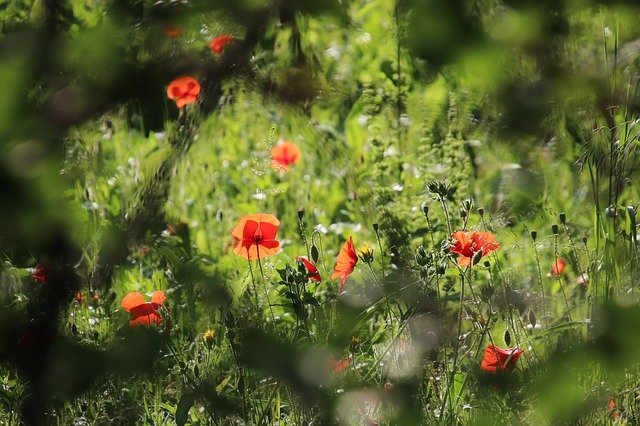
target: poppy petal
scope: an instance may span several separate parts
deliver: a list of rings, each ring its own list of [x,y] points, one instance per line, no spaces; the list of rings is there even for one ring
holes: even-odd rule
[[[126,310],[124,311],[130,312],[134,308],[140,305],[145,303],[142,294],[138,292],[130,292],[122,299],[121,306]]]
[[[151,297],[151,301],[158,304],[158,305],[162,305],[166,299],[166,296],[164,292],[160,291],[157,291],[153,293]]]

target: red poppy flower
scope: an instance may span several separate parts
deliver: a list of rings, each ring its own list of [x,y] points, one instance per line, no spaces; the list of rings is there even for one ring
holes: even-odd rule
[[[502,349],[490,344],[486,347],[481,364],[481,368],[483,371],[490,372],[495,374],[498,371],[512,371],[515,366],[516,361],[521,357],[524,352],[521,348],[512,348]]]
[[[242,217],[232,232],[235,242],[234,253],[239,256],[252,260],[262,258],[276,254],[280,251],[280,243],[275,239],[280,223],[276,217],[270,214],[255,214]]]
[[[178,26],[169,26],[165,27],[164,31],[167,36],[168,37],[173,38],[177,37],[183,33],[182,29]]]
[[[551,275],[554,276],[560,276],[563,272],[565,268],[566,264],[565,260],[561,258],[558,258],[554,263],[551,268]]]
[[[450,250],[453,253],[461,254],[456,263],[461,267],[465,267],[470,265],[475,254],[480,251],[482,252],[481,257],[483,257],[496,250],[501,246],[495,241],[495,237],[490,233],[486,232],[466,231],[458,231],[452,234],[452,237],[455,241]]]
[[[319,272],[317,268],[312,262],[308,261],[305,257],[297,256],[296,255],[295,259],[300,261],[303,263],[307,270],[309,274],[308,275],[309,279],[321,282],[321,278]]]
[[[226,34],[222,34],[224,35],[219,35],[215,37],[210,41],[209,46],[213,53],[218,55],[221,54],[227,45],[235,40],[233,36]]]
[[[290,165],[298,163],[300,158],[301,152],[297,146],[291,142],[287,141],[282,141],[274,146],[271,151],[272,167],[279,170],[288,171]]]
[[[335,373],[339,373],[346,369],[349,365],[350,364],[350,360],[348,356],[345,356],[342,360],[338,361],[334,358],[336,357],[331,356],[329,359],[330,366],[331,370]]]
[[[75,294],[74,298],[79,304],[83,304],[86,300],[85,294],[83,292],[79,291]]]
[[[169,83],[167,90],[167,95],[170,99],[175,101],[178,108],[181,108],[198,100],[198,96],[201,90],[201,86],[195,78],[190,76],[182,76]]]
[[[44,282],[48,281],[47,280],[47,272],[49,268],[46,265],[42,264],[37,264],[34,271],[32,272],[32,276],[35,281]]]
[[[337,263],[334,271],[331,277],[333,279],[340,278],[341,282],[339,288],[339,292],[342,292],[343,288],[348,277],[353,271],[358,260],[357,254],[356,253],[351,235],[341,249],[337,259]]]
[[[609,398],[608,408],[607,412],[608,412],[610,416],[614,421],[620,418],[621,415],[619,410],[616,409],[616,405],[613,399],[614,398]]]
[[[129,292],[123,299],[121,305],[131,316],[129,324],[132,327],[136,327],[140,325],[148,325],[154,323],[159,326],[163,321],[163,319],[159,312],[160,309],[166,299],[165,294],[161,291],[157,291],[152,294],[150,302],[144,302],[144,299],[141,293],[137,292]]]

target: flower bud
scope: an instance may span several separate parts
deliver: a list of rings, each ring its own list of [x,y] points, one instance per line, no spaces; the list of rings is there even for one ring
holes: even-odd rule
[[[532,232],[531,230],[531,237],[534,242],[536,241],[537,237],[537,231],[533,230]]]
[[[357,251],[358,256],[364,263],[369,264],[373,262],[373,250],[367,246],[365,245],[360,248]]]
[[[582,235],[582,240],[583,244],[585,244],[586,245],[588,240],[586,235],[584,235],[583,237]]]
[[[304,216],[304,209],[300,208],[302,209],[299,209],[297,213],[298,217],[298,218],[301,222]]]
[[[484,216],[484,208],[481,207],[477,209],[477,212],[482,219]]]
[[[467,210],[466,210],[462,208],[461,208],[459,212],[459,214],[462,219],[466,218],[467,214]]]
[[[559,228],[557,224],[553,224],[552,227],[552,232],[554,235],[558,235],[559,233]]]
[[[378,223],[374,223],[372,226],[375,233],[377,234],[378,232],[379,227]]]
[[[613,218],[617,216],[617,213],[614,207],[615,206],[610,206],[605,209],[605,215],[609,218]]]
[[[564,213],[560,213],[559,215],[559,219],[561,224],[565,224],[566,222],[566,214]]]
[[[423,213],[428,220],[429,206],[428,208],[428,204],[427,206],[426,202],[422,204],[422,209]]]
[[[472,258],[472,266],[476,265],[481,259],[483,255],[483,251],[481,250],[479,250],[475,252]]]
[[[213,330],[209,329],[203,335],[203,339],[208,349],[212,349],[211,348],[215,339],[215,333]]]
[[[311,257],[314,263],[317,263],[319,258],[319,252],[316,246],[314,245],[312,245],[310,251]]]

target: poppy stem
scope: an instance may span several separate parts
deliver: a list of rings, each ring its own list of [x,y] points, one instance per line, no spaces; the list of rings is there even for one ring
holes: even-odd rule
[[[268,306],[269,311],[272,323],[275,329],[275,316],[270,302],[264,274],[261,262],[260,254],[259,253],[259,246],[257,246],[256,249],[258,257],[257,259],[263,283],[264,283],[264,290],[266,302]]]
[[[460,337],[462,328],[462,324],[464,300],[465,275],[463,271],[460,275],[461,278],[460,303],[458,315],[458,320],[456,336],[456,345],[453,357],[453,363],[444,397],[441,403],[440,412],[440,420],[442,420],[447,402],[454,381],[457,368],[460,346]],[[452,409],[452,405],[450,400],[450,409]]]
[[[557,279],[562,293],[565,304],[566,311],[566,315],[569,322],[571,322],[572,321],[571,316],[570,309],[564,286],[561,280],[561,274],[557,274]],[[554,258],[557,259],[558,257],[558,234],[554,234]]]
[[[252,289],[255,296],[255,301],[256,307],[259,307],[259,303],[258,294],[252,267],[250,259],[247,259],[249,268],[252,286]]]

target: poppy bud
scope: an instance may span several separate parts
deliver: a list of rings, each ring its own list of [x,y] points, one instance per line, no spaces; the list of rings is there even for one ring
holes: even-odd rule
[[[560,213],[559,215],[559,219],[561,224],[565,224],[566,222],[566,214],[564,213]]]
[[[373,226],[373,229],[376,234],[378,233],[379,226],[378,223],[374,223],[372,226]]]
[[[463,208],[467,211],[470,211],[473,207],[473,200],[470,198],[468,198],[464,200],[463,199],[462,204]]]
[[[425,203],[422,204],[422,209],[423,213],[428,220],[429,206]]]
[[[509,330],[507,329],[504,334],[504,340],[507,346],[510,346],[511,342],[511,338]]]
[[[493,287],[491,285],[487,284],[488,285],[482,285],[480,289],[481,293],[481,297],[482,296],[484,300],[489,300],[493,295],[495,291]]]
[[[197,378],[199,378],[200,374],[200,371],[198,366],[197,363],[194,367],[193,372],[194,372],[194,376]]]
[[[535,327],[537,320],[535,315],[533,311],[530,311],[529,314],[529,322],[533,328],[534,327]]]
[[[586,235],[582,237],[582,241],[584,245],[585,244],[586,246],[588,239],[587,241],[587,237]]]
[[[300,208],[302,209],[299,209],[297,213],[298,217],[298,218],[301,222],[304,216],[304,209]]]
[[[559,228],[557,224],[553,224],[552,227],[552,232],[554,235],[558,235],[559,233]]]
[[[536,241],[537,237],[537,231],[533,230],[535,231],[531,231],[531,237],[534,242]]]
[[[485,261],[484,264],[484,265],[486,268],[490,268],[491,265],[489,261]]]
[[[76,323],[72,324],[72,333],[73,335],[77,335],[78,334],[78,330],[76,324],[74,324]]]
[[[461,208],[459,212],[459,214],[462,219],[466,218],[467,214],[467,211],[466,210]]]
[[[477,209],[477,212],[482,219],[484,215],[484,208],[481,207]]]
[[[472,258],[472,266],[477,264],[479,262],[483,255],[483,251],[481,250],[479,250],[475,252]]]
[[[310,251],[311,257],[314,263],[317,263],[319,258],[319,252],[316,246],[314,245],[312,245]]]
[[[605,215],[610,218],[614,218],[618,215],[614,206],[610,206],[605,209]]]

